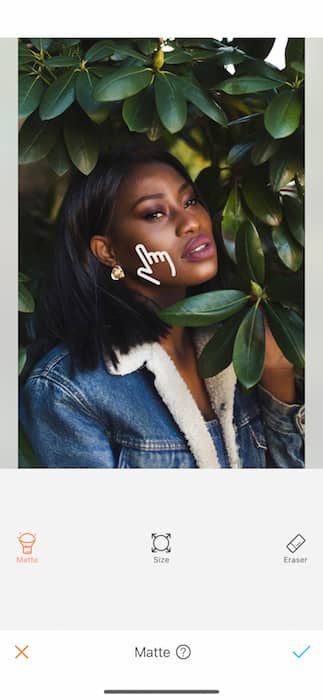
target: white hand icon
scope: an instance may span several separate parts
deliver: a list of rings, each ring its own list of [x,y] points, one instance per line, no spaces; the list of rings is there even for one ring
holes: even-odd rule
[[[176,271],[175,266],[169,254],[165,251],[161,251],[149,252],[143,244],[140,243],[135,246],[135,249],[143,264],[143,266],[139,267],[137,271],[138,276],[156,285],[160,285],[160,281],[152,276],[153,272],[151,264],[161,262],[167,261],[169,265],[172,277],[176,276]]]

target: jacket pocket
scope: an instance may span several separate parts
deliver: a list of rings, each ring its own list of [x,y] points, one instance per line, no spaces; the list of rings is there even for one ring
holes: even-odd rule
[[[152,450],[144,448],[122,447],[119,457],[118,464],[118,468],[150,469],[191,468],[195,468],[196,466],[193,456],[188,450],[182,449],[174,449]]]

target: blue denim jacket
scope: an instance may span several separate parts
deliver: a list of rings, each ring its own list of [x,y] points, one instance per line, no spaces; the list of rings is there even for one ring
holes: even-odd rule
[[[40,467],[77,468],[259,468],[268,467],[303,468],[303,433],[304,413],[301,404],[289,405],[281,402],[261,387],[245,393],[237,382],[231,365],[217,377],[204,381],[216,416],[212,423],[206,423],[187,387],[170,358],[157,342],[136,347],[126,355],[119,355],[118,369],[114,369],[104,358],[94,371],[78,371],[71,378],[69,353],[63,345],[56,346],[35,366],[21,390],[20,411],[22,424],[38,458]]]

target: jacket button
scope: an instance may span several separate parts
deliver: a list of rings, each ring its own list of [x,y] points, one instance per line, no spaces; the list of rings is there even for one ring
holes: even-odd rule
[[[304,435],[305,429],[305,408],[303,405],[296,414],[295,417],[295,422],[298,429],[301,434]]]

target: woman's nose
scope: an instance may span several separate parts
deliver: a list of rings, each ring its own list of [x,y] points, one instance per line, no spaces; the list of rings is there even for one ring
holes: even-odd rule
[[[197,232],[200,230],[200,224],[199,219],[196,215],[192,210],[184,210],[184,212],[181,212],[177,221],[176,231],[176,235],[179,236]]]

